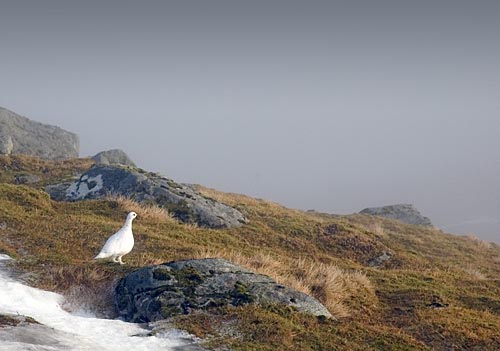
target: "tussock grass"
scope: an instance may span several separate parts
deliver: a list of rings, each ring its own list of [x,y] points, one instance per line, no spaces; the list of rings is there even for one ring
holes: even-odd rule
[[[226,250],[214,250],[206,249],[200,251],[195,255],[199,258],[206,258],[221,257],[257,273],[269,276],[279,284],[295,289],[316,298],[325,305],[335,318],[341,318],[349,316],[350,312],[344,302],[350,298],[360,289],[373,293],[373,288],[367,276],[360,272],[348,272],[330,264],[319,263],[303,258],[296,260],[286,260],[274,257],[269,254],[257,253],[250,257],[236,251]]]
[[[483,240],[479,238],[475,235],[474,234],[470,234],[465,236],[464,235],[465,239],[469,240],[473,243],[479,248],[484,250],[488,250],[492,248],[493,246],[494,245],[490,242]]]
[[[166,259],[163,259],[153,254],[146,252],[141,252],[136,259],[136,264],[141,267],[144,266],[158,265],[166,262]]]
[[[113,307],[113,290],[116,278],[115,274],[109,270],[97,265],[84,265],[82,266],[74,266],[52,267],[44,282],[45,288],[63,294],[65,298],[63,308],[69,311],[91,313],[103,318],[113,318],[116,314]]]
[[[379,221],[374,220],[373,222],[365,226],[367,230],[381,237],[385,236],[385,233],[384,228],[381,222]]]
[[[176,221],[170,213],[165,209],[153,204],[139,203],[130,198],[124,196],[116,195],[110,195],[105,199],[115,203],[128,212],[136,212],[140,219],[144,219],[150,221],[161,222],[163,223],[168,222],[172,223]]]
[[[484,274],[478,269],[472,266],[468,266],[463,269],[463,271],[469,275],[472,279],[477,280],[486,280],[487,278],[485,274]]]
[[[41,184],[48,182],[56,182],[62,180],[67,180],[89,168],[94,162],[88,158],[75,159],[57,160],[46,160],[31,156],[25,155],[0,155],[0,182],[14,183],[17,175],[29,174],[38,176]]]

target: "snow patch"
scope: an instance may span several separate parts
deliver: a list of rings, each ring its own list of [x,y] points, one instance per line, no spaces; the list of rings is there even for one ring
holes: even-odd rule
[[[99,174],[94,177],[90,177],[87,175],[85,175],[77,181],[70,185],[66,192],[66,198],[74,200],[84,199],[88,195],[100,191],[103,187],[103,183],[102,176],[103,175]]]
[[[0,351],[8,344],[8,350],[14,351],[27,350],[92,350],[115,351],[132,350],[136,351],[177,350],[193,342],[186,341],[189,335],[176,329],[159,336],[146,336],[148,331],[133,323],[128,323],[118,320],[100,319],[88,314],[84,315],[71,314],[63,309],[64,297],[55,293],[34,288],[24,285],[9,278],[3,271],[0,263],[0,314],[18,314],[31,317],[46,326],[46,339],[53,337],[60,337],[59,347],[49,348],[33,341],[30,336],[44,339],[43,330],[35,325],[26,329],[24,337],[12,340],[19,331],[14,327],[10,329],[4,329],[0,336]],[[2,260],[11,259],[6,255],[0,255]]]

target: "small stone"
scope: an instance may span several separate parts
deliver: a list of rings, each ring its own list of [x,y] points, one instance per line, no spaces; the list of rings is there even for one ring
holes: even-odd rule
[[[387,252],[383,252],[383,254],[368,261],[368,265],[374,267],[382,265],[382,263],[383,263],[391,258],[391,255],[388,253]]]
[[[31,184],[39,182],[41,180],[38,176],[30,174],[22,174],[24,175],[19,175],[15,176],[15,180],[14,180],[16,184]]]

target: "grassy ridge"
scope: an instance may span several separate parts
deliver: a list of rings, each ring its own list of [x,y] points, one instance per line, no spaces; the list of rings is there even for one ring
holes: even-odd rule
[[[500,247],[471,237],[460,237],[443,233],[436,229],[406,225],[390,220],[360,215],[335,216],[291,210],[270,202],[198,187],[202,194],[238,208],[250,219],[244,227],[225,230],[211,230],[178,223],[161,210],[139,206],[123,199],[69,203],[52,202],[38,187],[55,179],[67,179],[91,164],[89,160],[71,160],[61,166],[61,162],[41,161],[27,157],[1,157],[0,163],[0,251],[16,257],[18,267],[31,273],[33,285],[60,292],[81,302],[83,296],[89,296],[89,303],[105,306],[109,297],[102,291],[109,291],[114,279],[138,267],[172,260],[211,256],[225,257],[256,271],[270,275],[278,281],[310,293],[321,299],[339,319],[326,321],[277,307],[260,308],[248,306],[177,318],[175,323],[200,336],[212,335],[211,345],[228,345],[237,350],[418,350],[433,349],[500,350]],[[134,225],[136,245],[132,253],[125,256],[125,267],[92,260],[106,239],[122,225],[125,214],[133,209],[140,214]],[[36,174],[42,181],[31,186],[13,184],[18,174]],[[385,252],[392,257],[377,267],[370,267],[369,262]]]

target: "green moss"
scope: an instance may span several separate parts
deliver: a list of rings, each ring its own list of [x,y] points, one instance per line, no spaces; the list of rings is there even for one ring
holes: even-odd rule
[[[167,185],[168,183],[169,187],[176,189],[182,189],[183,187],[179,184],[175,182],[174,181],[169,179],[168,181],[167,179]]]
[[[255,297],[250,293],[248,292],[247,287],[246,285],[239,281],[237,281],[234,286],[234,289],[228,294],[234,299],[233,301],[233,305],[237,306],[248,303],[251,303],[255,301]]]
[[[172,277],[170,273],[170,270],[165,268],[155,268],[157,269],[153,270],[153,278],[156,280],[163,280],[161,281],[171,280]]]
[[[173,306],[170,306],[162,305],[159,310],[161,315],[165,318],[169,318],[176,315],[183,314],[183,312],[181,308]]]
[[[197,217],[194,211],[189,207],[188,203],[184,199],[176,203],[171,203],[167,198],[158,197],[157,202],[160,207],[164,208],[170,212],[173,216],[175,218],[185,223],[197,223]]]
[[[234,308],[226,307],[205,312],[199,312],[189,316],[178,316],[173,319],[173,323],[178,327],[203,338],[208,338],[207,347],[214,350],[224,345],[232,350],[248,351],[253,350],[263,350],[267,351],[280,350],[294,351],[315,350],[327,351],[342,350],[429,350],[425,345],[403,334],[396,333],[394,329],[378,329],[368,326],[364,326],[356,321],[341,323],[327,319],[322,319],[300,313],[285,306],[271,305],[262,307],[251,304]],[[227,337],[229,328],[229,335],[236,335],[236,337]]]
[[[192,267],[185,267],[179,270],[173,270],[170,272],[175,278],[181,286],[186,287],[193,287],[198,285],[204,281],[204,277],[199,271]]]

